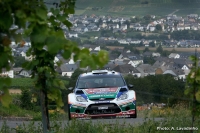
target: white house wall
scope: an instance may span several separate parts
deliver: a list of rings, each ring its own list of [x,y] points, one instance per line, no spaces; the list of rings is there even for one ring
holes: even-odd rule
[[[7,76],[11,78],[14,78],[14,71],[12,70],[8,71],[6,71],[1,73],[0,76]]]
[[[62,72],[62,76],[66,76],[71,77],[73,73],[74,72]]]

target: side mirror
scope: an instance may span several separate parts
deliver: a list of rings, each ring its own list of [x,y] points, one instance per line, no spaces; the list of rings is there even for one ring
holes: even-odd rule
[[[68,90],[73,90],[73,87],[69,87]]]
[[[128,85],[129,88],[133,88],[133,85],[131,84]]]

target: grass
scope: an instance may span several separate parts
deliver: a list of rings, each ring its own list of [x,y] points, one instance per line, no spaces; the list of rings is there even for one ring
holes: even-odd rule
[[[131,122],[130,124],[126,123],[126,119],[120,121],[116,119],[109,122],[99,121],[97,120],[96,122],[88,120],[73,120],[69,122],[67,121],[68,117],[67,113],[62,110],[58,111],[49,110],[50,116],[51,128],[51,132],[56,133],[148,133],[168,133],[169,131],[161,130],[161,127],[166,127],[173,130],[172,132],[177,132],[182,133],[189,132],[186,130],[177,131],[177,127],[182,127],[182,128],[186,127],[191,127],[191,112],[186,104],[182,103],[176,105],[172,107],[168,107],[162,108],[154,107],[150,110],[138,110],[138,118],[142,118],[144,119],[142,123],[132,124]],[[32,118],[32,121],[27,124],[18,125],[16,128],[10,128],[5,121],[0,129],[0,133],[11,133],[9,132],[16,133],[42,133],[41,113],[38,111],[25,110],[20,108],[17,99],[19,99],[19,95],[13,95],[13,101],[9,108],[4,107],[0,105],[0,116],[5,117],[25,117]],[[200,129],[200,119],[198,116],[194,123],[193,127]],[[195,131],[192,133],[199,133],[199,131]],[[154,118],[163,118],[158,120]]]
[[[184,130],[177,131],[177,127],[188,128],[186,127],[191,127],[191,114],[187,107],[183,104],[179,104],[172,108],[166,107],[168,108],[152,108],[152,110],[144,110],[139,112],[139,116],[145,118],[143,122],[144,123],[136,124],[132,124],[120,123],[118,120],[115,124],[102,122],[98,121],[98,119],[96,123],[91,122],[93,121],[83,120],[73,120],[68,123],[67,121],[67,123],[61,120],[62,121],[58,121],[57,122],[58,118],[63,117],[62,114],[60,117],[58,114],[54,114],[54,117],[51,117],[51,122],[52,132],[55,133],[109,133],[161,133],[167,133],[171,131],[167,130],[160,130],[161,127],[166,127],[168,128],[172,131],[170,132],[186,133],[190,131]],[[6,122],[5,121],[3,125],[0,129],[0,133],[16,132],[19,133],[42,133],[42,127],[41,123],[35,124],[35,122],[34,121],[27,125],[20,125],[13,129],[12,129],[8,127]],[[194,123],[194,127],[200,129],[200,120],[198,117]],[[153,118],[158,118],[156,117],[162,117],[163,119],[157,121]],[[200,130],[195,131],[194,129],[194,133],[198,133],[199,131]],[[148,118],[152,118],[152,119],[148,119]]]
[[[38,119],[39,116],[41,119],[41,116],[39,112],[35,112],[30,110],[25,110],[16,105],[12,104],[11,103],[9,107],[5,107],[1,105],[0,106],[0,116],[5,117],[15,118],[18,117],[25,117],[31,119]]]
[[[84,14],[85,10],[77,9],[75,11],[76,16],[77,15],[79,15]]]

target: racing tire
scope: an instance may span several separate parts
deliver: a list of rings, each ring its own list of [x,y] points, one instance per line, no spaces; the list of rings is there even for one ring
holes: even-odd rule
[[[137,118],[137,110],[135,108],[135,113],[132,118]]]
[[[68,119],[70,122],[71,118],[70,109],[70,105],[68,105]]]
[[[135,110],[135,113],[134,118],[137,118],[137,110]]]

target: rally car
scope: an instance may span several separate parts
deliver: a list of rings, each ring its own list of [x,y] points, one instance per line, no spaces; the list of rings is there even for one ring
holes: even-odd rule
[[[68,104],[69,106],[68,111],[69,119],[77,118],[82,119],[105,118],[136,118],[137,116],[136,105],[136,94],[134,90],[130,90],[128,89],[133,87],[133,85],[127,85],[124,79],[120,73],[114,71],[100,70],[94,70],[94,71],[81,74],[77,80],[75,88],[73,89],[73,93],[68,94]]]

